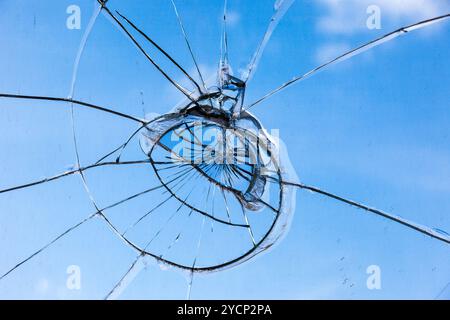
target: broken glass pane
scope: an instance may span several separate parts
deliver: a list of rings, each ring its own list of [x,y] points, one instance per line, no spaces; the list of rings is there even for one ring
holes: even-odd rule
[[[320,19],[320,6],[301,1],[262,1],[250,5],[241,1],[199,2],[156,1],[152,3],[85,0],[65,12],[82,17],[80,29],[61,26],[51,17],[62,8],[48,4],[28,6],[23,2],[3,3],[2,29],[10,45],[3,53],[0,97],[2,108],[2,182],[0,191],[2,215],[2,297],[67,298],[178,298],[190,297],[201,298],[397,298],[414,297],[441,298],[447,296],[449,231],[447,170],[449,156],[444,147],[448,141],[445,78],[447,70],[440,55],[449,48],[444,40],[449,16],[447,6],[432,15],[394,26],[393,32],[370,30],[372,41],[350,38],[351,47],[317,62],[312,47],[330,39],[313,28],[315,19]],[[397,45],[376,47],[407,34]],[[420,39],[421,28],[434,31],[427,39]],[[296,70],[312,70],[284,82]],[[324,52],[348,46],[331,43]],[[430,280],[417,279],[425,273]],[[377,273],[384,276],[372,283]],[[412,62],[419,70],[408,68]]]

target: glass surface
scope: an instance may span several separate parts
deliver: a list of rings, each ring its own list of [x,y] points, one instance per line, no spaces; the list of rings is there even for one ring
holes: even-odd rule
[[[104,160],[112,163],[80,172],[123,144],[144,122],[189,104],[187,97],[154,66],[95,0],[57,1],[0,1],[0,94],[52,97],[77,100],[106,108],[111,112],[68,102],[0,97],[0,277],[0,299],[102,299],[106,297],[125,299],[424,299],[450,299],[450,251],[445,230],[450,231],[450,98],[449,83],[450,20],[425,26],[336,64],[267,98],[249,109],[270,134],[278,133],[287,152],[280,155],[284,164],[292,164],[291,182],[315,187],[424,226],[440,240],[392,220],[302,187],[286,200],[295,201],[289,226],[275,235],[281,238],[255,256],[251,255],[230,267],[212,272],[193,272],[160,262],[160,256],[192,266],[219,265],[247,252],[272,224],[270,212],[247,210],[248,218],[255,227],[253,236],[246,229],[231,233],[229,226],[193,210],[174,198],[159,206],[170,195],[162,188],[118,204],[122,200],[157,186],[159,182],[142,145],[142,129],[124,147]],[[226,12],[227,57],[234,76],[245,80],[254,55],[255,66],[245,92],[244,109],[282,84],[358,46],[398,28],[450,12],[448,1],[341,1],[258,1],[228,0]],[[174,1],[197,66],[193,60],[170,0],[140,1],[109,0],[106,6],[171,80],[190,92],[203,82],[208,89],[218,85],[219,62],[224,62],[223,1]],[[211,214],[208,202],[216,198],[223,213],[228,209],[245,224],[235,197],[224,202],[220,189],[208,197],[208,182],[187,177],[179,191],[183,201],[192,193],[191,203],[205,203],[204,211]],[[152,210],[129,238],[141,248],[156,236],[148,249],[158,257],[142,256],[122,237],[130,226]],[[194,81],[119,16],[120,12],[168,53]],[[380,8],[380,25],[373,25],[373,16]],[[37,181],[41,183],[16,190],[6,190]],[[268,198],[280,196],[273,187]],[[254,52],[262,42],[261,56]],[[104,208],[104,217],[94,213]],[[261,42],[266,30],[269,40]],[[77,29],[78,9],[81,26]]]

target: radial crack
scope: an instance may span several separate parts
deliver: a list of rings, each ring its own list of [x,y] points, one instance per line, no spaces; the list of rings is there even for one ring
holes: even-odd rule
[[[104,162],[98,163],[91,165],[78,169],[64,172],[64,173],[32,182],[25,184],[0,190],[0,194],[14,191],[31,187],[50,182],[55,181],[68,176],[86,171],[95,168],[107,166],[113,166],[128,165],[139,164],[150,163],[150,160],[146,159],[146,160],[133,161],[121,162]]]
[[[429,236],[433,238],[444,242],[450,245],[450,235],[439,232],[429,227],[410,221],[399,216],[394,215],[368,206],[342,197],[332,193],[322,190],[318,188],[302,184],[282,181],[281,183],[285,185],[295,186],[301,189],[308,190],[314,193],[320,194],[333,199],[367,211],[383,217],[403,225],[414,230]]]
[[[57,102],[66,102],[77,105],[101,111],[134,121],[144,125],[148,123],[143,120],[130,115],[99,106],[92,104],[76,100],[69,98],[63,98],[43,96],[20,95],[16,94],[6,94],[0,93],[0,98],[20,99],[29,100],[37,100]]]
[[[116,13],[121,17],[134,29],[139,33],[155,47],[159,51],[171,61],[196,87],[200,94],[201,94],[205,93],[203,91],[198,84],[186,70],[170,55],[155,42],[145,33],[140,29],[132,22],[118,11],[116,9]]]
[[[301,76],[295,77],[291,80],[287,82],[246,107],[242,110],[248,110],[254,106],[259,104],[279,92],[296,83],[306,79],[324,69],[327,67],[343,61],[366,51],[410,32],[430,25],[436,23],[441,22],[449,18],[450,18],[450,13],[426,20],[404,27],[400,28],[383,36],[358,47],[347,52],[315,68]]]
[[[275,11],[271,19],[263,38],[259,44],[256,51],[253,56],[252,59],[247,68],[242,75],[242,80],[247,83],[252,77],[257,68],[266,47],[269,42],[272,35],[279,23],[295,1],[296,0],[276,0],[274,7],[275,7]]]
[[[115,16],[108,8],[107,6],[103,6],[104,11],[110,16],[125,33],[128,37],[137,47],[141,52],[147,59],[165,78],[191,101],[195,102],[188,90],[184,88],[169,76],[157,63],[153,60],[139,43],[127,29]]]
[[[33,258],[47,249],[52,245],[73,231],[77,229],[88,221],[94,217],[98,215],[104,216],[103,212],[116,207],[131,200],[161,188],[163,186],[157,186],[131,196],[115,203],[97,211],[81,221],[69,228],[42,247],[18,263],[2,275],[0,277],[0,281],[24,264],[29,261]]]
[[[199,64],[198,64],[196,59],[192,48],[190,43],[185,29],[180,15],[174,0],[170,0],[171,2],[182,32],[185,42],[190,53],[190,55],[194,63],[196,70],[204,88],[205,92],[207,92],[207,86],[202,74],[200,70]]]

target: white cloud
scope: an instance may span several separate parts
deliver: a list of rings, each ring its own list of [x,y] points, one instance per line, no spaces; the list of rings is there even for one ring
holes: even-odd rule
[[[318,21],[318,26],[319,30],[330,33],[346,34],[350,34],[367,31],[366,22],[368,15],[366,10],[371,5],[377,5],[381,10],[382,27],[386,26],[388,27],[400,23],[411,23],[447,13],[450,8],[449,2],[444,0],[319,0],[319,3],[325,11],[325,15]]]
[[[227,25],[231,27],[233,27],[239,24],[241,17],[239,13],[235,11],[229,11],[227,14]]]
[[[42,279],[39,279],[35,286],[35,291],[40,295],[44,295],[48,292],[49,288],[49,283],[48,279],[44,278],[40,278]]]
[[[331,43],[323,45],[319,48],[316,54],[316,62],[320,64],[321,64],[325,63],[349,50],[350,50],[350,46],[348,44],[342,43]]]
[[[334,34],[347,37],[345,38],[340,37],[339,43],[329,43],[324,45],[319,48],[316,54],[316,60],[320,63],[324,63],[344,52],[351,47],[345,44],[349,36],[360,33],[373,31],[375,34],[386,33],[400,27],[426,19],[444,14],[450,12],[450,2],[446,0],[318,0],[319,6],[324,9],[324,13],[317,23],[317,27],[319,31],[329,34]],[[374,5],[380,7],[381,21],[381,30],[369,30],[367,27],[367,20],[370,16],[367,12],[368,7]]]

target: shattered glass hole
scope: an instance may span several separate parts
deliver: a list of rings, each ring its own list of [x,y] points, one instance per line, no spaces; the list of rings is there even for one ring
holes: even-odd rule
[[[95,209],[92,213],[1,274],[1,280],[55,243],[95,217],[103,219],[112,230],[137,252],[138,256],[110,294],[118,289],[143,256],[148,256],[165,265],[193,272],[216,271],[239,265],[271,247],[286,233],[295,208],[295,193],[297,189],[307,190],[396,222],[410,229],[448,244],[450,240],[449,234],[438,228],[432,228],[342,197],[324,190],[298,182],[282,143],[267,133],[262,125],[248,110],[292,85],[300,82],[332,65],[357,55],[400,36],[449,18],[449,13],[401,28],[347,52],[307,72],[288,81],[249,105],[244,99],[246,87],[256,69],[266,46],[277,25],[293,3],[293,0],[277,0],[274,6],[275,10],[264,35],[246,70],[242,72],[240,79],[234,75],[228,57],[227,13],[226,2],[224,7],[222,45],[216,85],[208,88],[200,70],[174,1],[172,3],[187,45],[200,79],[199,83],[166,52],[124,15],[110,10],[106,1],[97,0],[100,4],[95,11],[80,45],[74,68],[71,90],[68,98],[11,94],[0,94],[0,98],[58,102],[70,108],[77,163],[68,171],[53,176],[0,190],[0,195],[48,183],[73,175],[79,175]],[[115,24],[153,67],[190,102],[186,105],[162,116],[146,119],[74,99],[79,64],[91,30],[102,11]],[[82,166],[79,153],[81,146],[77,144],[77,119],[74,115],[77,108],[86,108],[106,113],[137,124],[138,128],[116,148],[93,163]],[[102,168],[129,167],[142,164],[147,169],[152,168],[158,184],[110,204],[100,205],[92,186],[97,181],[88,177],[89,173]],[[180,70],[195,88],[193,92],[185,88],[167,73],[145,49],[143,43],[153,46],[171,62],[172,66]],[[131,147],[140,147],[146,159],[123,160]],[[139,198],[144,202],[145,212],[123,209]],[[151,175],[146,171],[147,176],[139,175],[136,182],[146,181]],[[119,207],[123,213],[118,220],[114,214]],[[146,196],[151,193],[153,197],[149,200]]]

